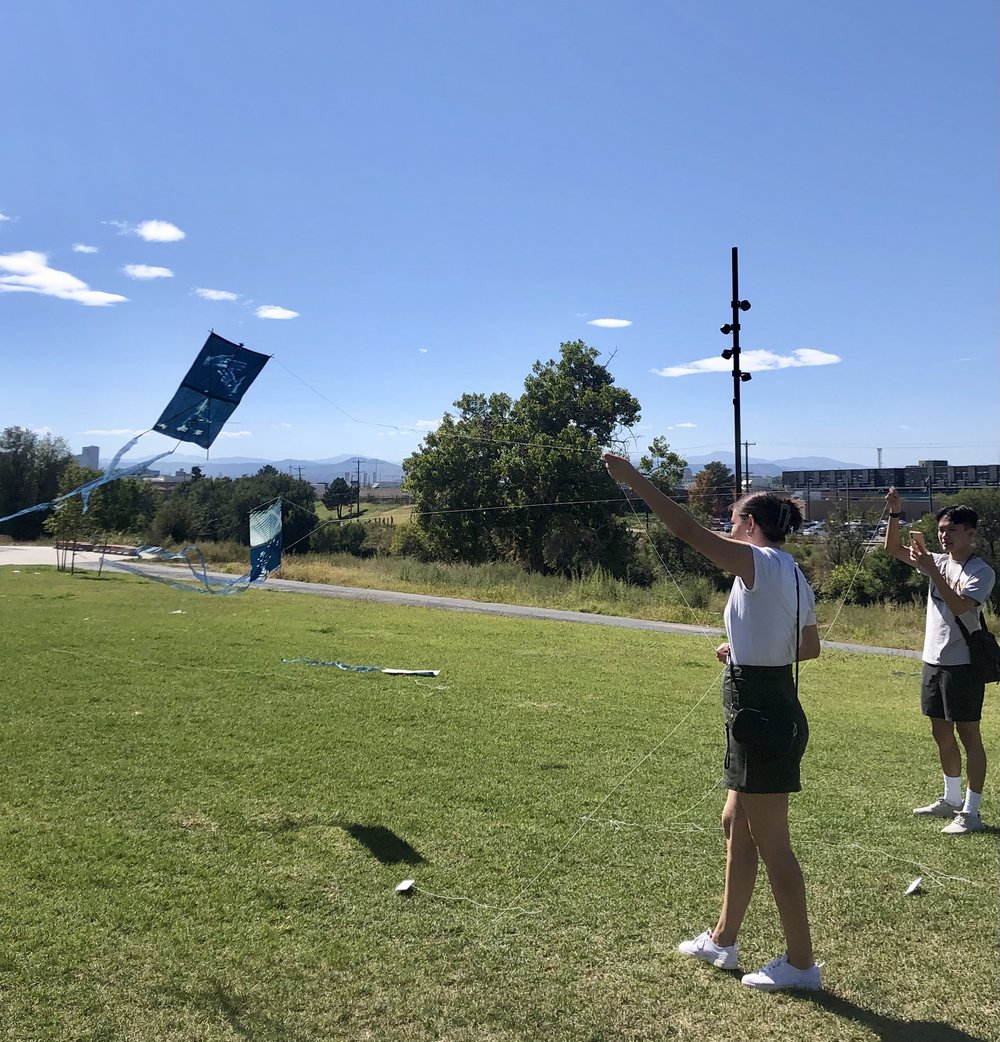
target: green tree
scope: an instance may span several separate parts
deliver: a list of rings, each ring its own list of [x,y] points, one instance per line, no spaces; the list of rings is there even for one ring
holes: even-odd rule
[[[354,503],[356,499],[356,492],[344,478],[337,478],[327,486],[321,501],[328,510],[335,510],[338,519],[342,519],[344,506]]]
[[[656,436],[648,448],[648,455],[644,455],[639,461],[638,468],[659,490],[669,495],[675,490],[682,480],[687,461],[671,450],[664,436]]]
[[[308,536],[320,524],[314,510],[315,492],[310,482],[280,472],[272,466],[265,466],[254,475],[240,478],[197,478],[182,484],[160,504],[152,523],[155,538],[190,543],[208,540],[238,542],[245,546],[249,544],[249,514],[280,496],[282,500],[283,539],[286,550],[309,550]]]
[[[146,532],[156,508],[156,494],[147,483],[135,478],[122,478],[98,487],[91,492],[84,513],[82,496],[73,496],[59,504],[44,522],[45,530],[58,539],[96,542],[111,535],[131,535]],[[72,463],[64,469],[59,486],[59,495],[64,494],[100,476],[101,472]]]
[[[711,461],[696,475],[688,491],[689,502],[695,510],[709,517],[729,516],[734,500],[735,475],[723,462]]]
[[[427,550],[444,559],[478,562],[505,558],[517,560],[534,571],[581,574],[601,565],[617,577],[626,574],[635,557],[634,543],[617,515],[618,502],[599,458],[600,448],[639,419],[639,402],[625,390],[616,386],[608,370],[597,362],[600,353],[580,341],[562,343],[559,358],[535,364],[525,382],[523,395],[514,402],[506,395],[467,394],[454,403],[459,414],[446,413],[439,428],[426,437],[420,449],[405,461],[406,489],[414,495],[418,524],[427,537]]]
[[[415,525],[423,532],[424,553],[450,560],[480,563],[502,557],[509,544],[509,525],[504,511],[483,508],[508,505],[507,488],[503,475],[504,457],[512,450],[511,399],[506,394],[465,394],[454,403],[458,415],[446,413],[437,429],[427,434],[420,449],[404,462],[404,488],[414,496]]]
[[[59,494],[60,480],[64,470],[74,461],[68,445],[63,438],[43,437],[23,427],[13,426],[4,429],[0,436],[0,517],[52,500]],[[37,512],[2,523],[0,530],[15,539],[36,539],[42,536],[45,512]]]

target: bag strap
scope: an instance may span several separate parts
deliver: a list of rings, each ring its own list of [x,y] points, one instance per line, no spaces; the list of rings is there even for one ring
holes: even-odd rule
[[[967,644],[970,642],[970,632],[963,623],[958,615],[954,615],[955,621],[959,628]],[[980,629],[988,633],[990,632],[986,623],[982,604],[978,609],[978,618]],[[972,553],[961,566],[962,575],[966,570],[966,565],[978,555]]]
[[[970,632],[958,616],[955,616],[955,621],[963,635],[967,643],[971,641]],[[988,633],[990,632],[986,623],[984,613],[981,606],[978,613],[980,629]]]
[[[799,570],[797,564],[793,562],[796,590],[796,624],[794,637],[795,649],[795,692],[797,700],[799,693],[799,681],[800,625],[800,605],[799,582]]]

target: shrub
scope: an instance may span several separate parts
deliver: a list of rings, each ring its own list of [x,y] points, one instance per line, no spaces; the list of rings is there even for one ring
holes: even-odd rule
[[[357,522],[341,525],[327,525],[319,528],[310,535],[310,549],[315,552],[326,553],[347,553],[357,557],[370,556],[370,551],[365,547],[366,537],[365,526]]]
[[[391,543],[391,553],[395,556],[408,557],[425,562],[434,560],[435,557],[428,534],[415,524],[403,524],[395,527],[395,534]]]

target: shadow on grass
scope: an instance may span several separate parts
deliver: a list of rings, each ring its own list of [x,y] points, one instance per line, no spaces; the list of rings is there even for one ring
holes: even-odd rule
[[[989,1042],[984,1037],[971,1034],[940,1021],[916,1021],[899,1019],[879,1013],[824,990],[816,993],[789,993],[802,1000],[809,1001],[835,1015],[862,1025],[874,1033],[880,1042]]]
[[[173,990],[171,994],[203,1013],[208,1014],[218,1013],[236,1036],[256,1042],[305,1042],[306,1036],[291,1032],[282,1024],[272,1019],[252,1013],[247,1002],[242,1001],[228,990],[217,980],[211,980],[208,986],[193,993]]]
[[[358,842],[368,849],[371,854],[383,865],[402,863],[413,865],[424,863],[425,859],[417,850],[391,830],[382,826],[353,823],[340,823],[340,827]]]

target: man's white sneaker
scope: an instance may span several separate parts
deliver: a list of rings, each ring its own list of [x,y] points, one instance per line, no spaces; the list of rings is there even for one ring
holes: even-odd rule
[[[705,931],[693,940],[681,942],[678,946],[678,951],[686,955],[700,959],[722,969],[735,969],[738,965],[738,945],[734,944],[730,946],[719,946],[714,943],[711,931]]]
[[[951,804],[942,797],[927,806],[913,809],[913,814],[919,816],[926,816],[942,818],[951,818],[963,809],[960,804]]]
[[[744,975],[741,984],[760,990],[771,991],[794,989],[809,990],[818,990],[822,988],[819,964],[814,964],[808,969],[804,970],[793,967],[788,962],[786,953],[769,962],[758,971]]]
[[[954,816],[954,820],[940,831],[946,834],[958,835],[983,831],[985,827],[979,813],[960,811]]]

